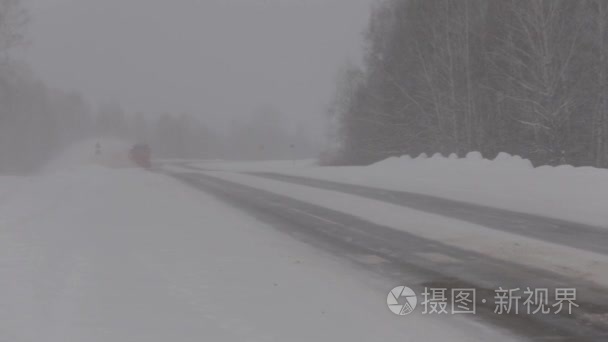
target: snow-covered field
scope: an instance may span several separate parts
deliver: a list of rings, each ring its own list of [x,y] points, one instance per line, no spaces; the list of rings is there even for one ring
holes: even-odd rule
[[[309,161],[295,163],[291,162],[246,163],[214,161],[199,162],[194,164],[205,168],[238,171],[261,171],[281,173],[395,190],[399,190],[432,195],[440,197],[511,210],[578,222],[608,228],[608,170],[585,167],[560,166],[556,167],[545,166],[534,168],[528,160],[502,153],[494,160],[483,159],[479,153],[470,153],[466,158],[444,157],[437,155],[428,158],[424,155],[414,158],[407,156],[399,158],[391,158],[367,167],[320,167]]]
[[[388,289],[401,284],[388,284],[343,260],[321,252],[280,233],[256,220],[168,177],[133,169],[112,169],[96,165],[81,166],[62,171],[55,168],[52,173],[26,178],[0,177],[0,340],[13,341],[376,341],[499,341],[507,341],[511,338],[474,322],[451,316],[443,319],[417,315],[402,317],[392,315],[385,306]]]

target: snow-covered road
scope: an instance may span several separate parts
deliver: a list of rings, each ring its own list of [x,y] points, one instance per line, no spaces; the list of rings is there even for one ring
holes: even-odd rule
[[[429,157],[423,154],[415,158],[409,156],[393,157],[368,166],[319,167],[314,160],[296,161],[267,161],[251,162],[209,161],[191,161],[191,165],[212,169],[246,172],[270,172],[372,187],[380,189],[395,190],[428,195],[486,206],[587,224],[608,229],[608,212],[605,208],[608,201],[608,170],[589,167],[575,167],[567,165],[533,167],[531,161],[501,152],[494,160],[483,159],[480,153],[472,152],[462,159],[454,155],[447,157],[436,155]]]
[[[584,335],[603,340],[606,327],[601,322],[606,316],[608,301],[607,257],[601,242],[607,236],[604,230],[581,225],[582,229],[594,229],[592,234],[583,234],[584,230],[574,232],[577,225],[541,217],[521,216],[517,213],[478,207],[462,207],[456,202],[439,202],[426,198],[426,206],[437,205],[437,208],[423,208],[425,212],[411,209],[399,201],[408,199],[400,193],[385,194],[378,190],[346,185],[339,187],[334,183],[318,182],[311,179],[270,176],[256,173],[201,169],[182,163],[172,163],[163,167],[171,174],[198,188],[252,213],[273,225],[292,232],[297,236],[308,235],[309,239],[337,255],[366,260],[370,257],[383,260],[381,267],[374,265],[375,272],[411,278],[414,273],[423,274],[418,284],[443,284],[449,288],[470,287],[487,290],[500,288],[577,288],[582,309],[565,321],[560,317],[532,317],[514,324],[515,330],[537,338],[551,338],[573,334],[576,340]],[[599,331],[585,331],[586,327],[599,324]],[[472,210],[479,210],[468,214],[477,218],[466,218],[466,212]],[[569,241],[566,236],[576,237],[577,241]],[[522,231],[523,226],[536,231]]]
[[[169,177],[131,169],[109,169],[98,167],[83,167],[47,175],[18,179],[0,177],[0,340],[15,341],[392,341],[501,341],[518,340],[503,330],[489,327],[479,321],[455,317],[395,316],[386,308],[386,295],[393,286],[404,285],[376,275],[349,260],[302,242],[276,230],[272,225]]]
[[[203,173],[220,179],[281,195],[342,213],[352,215],[369,222],[412,234],[419,237],[454,247],[503,260],[558,273],[571,278],[587,280],[595,284],[608,288],[608,255],[552,242],[554,238],[550,232],[546,232],[547,239],[535,238],[511,232],[492,229],[485,226],[454,219],[439,215],[427,213],[386,202],[336,191],[323,189],[269,179],[252,175],[232,172],[208,171]],[[577,238],[583,240],[586,236],[579,234]],[[443,210],[450,210],[449,206]],[[607,238],[608,234],[601,236]]]

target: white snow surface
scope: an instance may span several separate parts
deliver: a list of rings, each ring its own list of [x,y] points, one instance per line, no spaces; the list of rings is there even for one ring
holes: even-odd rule
[[[392,287],[405,284],[388,284],[345,260],[322,252],[289,237],[239,211],[170,178],[136,169],[111,169],[94,164],[27,178],[0,177],[0,340],[15,341],[317,341],[508,341],[514,338],[470,320],[454,316],[442,318],[417,315],[398,317],[388,311],[385,298]]]
[[[423,154],[415,158],[408,156],[390,158],[369,166],[337,167],[320,167],[309,161],[293,162],[244,163],[220,161],[197,161],[193,165],[217,170],[274,172],[368,186],[379,188],[412,192],[510,210],[534,214],[608,228],[608,170],[589,167],[560,166],[556,167],[544,166],[534,168],[529,160],[503,153],[499,154],[494,160],[483,159],[479,152],[471,152],[464,158],[459,158],[454,155],[445,157],[438,154],[430,157]]]

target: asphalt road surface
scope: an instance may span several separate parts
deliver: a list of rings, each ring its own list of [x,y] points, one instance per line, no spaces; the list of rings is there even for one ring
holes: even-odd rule
[[[608,341],[608,325],[604,318],[608,310],[608,291],[582,280],[567,278],[557,274],[503,261],[415,236],[409,233],[378,225],[353,216],[255,188],[231,182],[199,172],[165,171],[189,185],[213,195],[279,230],[314,246],[348,259],[371,272],[387,279],[387,291],[393,286],[406,284],[420,293],[424,287],[443,288],[477,288],[477,315],[471,318],[508,329],[519,336],[530,340],[575,341]],[[608,253],[607,235],[599,228],[567,222],[420,195],[269,173],[249,173],[257,176],[366,197],[483,225],[487,227],[542,239],[548,241],[604,254]],[[526,315],[522,299],[518,315],[498,315],[494,313],[494,291],[499,288],[528,288],[577,288],[577,308],[573,314]],[[586,239],[573,239],[568,231],[574,225]],[[536,229],[524,229],[531,226]]]

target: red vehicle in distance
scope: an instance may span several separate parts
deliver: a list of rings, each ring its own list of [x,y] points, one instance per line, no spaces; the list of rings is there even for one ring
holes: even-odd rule
[[[150,159],[151,157],[151,151],[150,147],[146,144],[135,144],[131,149],[129,155],[131,160],[138,166],[144,168],[151,168],[151,163]]]

